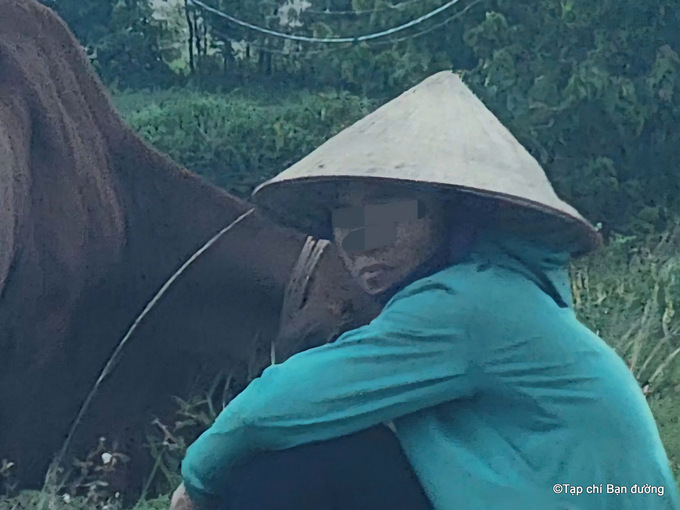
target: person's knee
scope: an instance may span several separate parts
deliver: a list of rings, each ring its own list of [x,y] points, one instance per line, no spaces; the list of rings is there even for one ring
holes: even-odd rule
[[[333,508],[378,508],[382,504],[389,504],[396,508],[403,502],[415,509],[428,507],[420,485],[402,451],[398,440],[388,428],[380,426],[326,441],[306,444],[289,449],[261,454],[235,469],[229,481],[232,505],[235,509],[250,508],[282,510],[317,510]]]

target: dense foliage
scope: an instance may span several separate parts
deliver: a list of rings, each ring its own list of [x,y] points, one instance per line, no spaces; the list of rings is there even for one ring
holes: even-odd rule
[[[176,82],[175,78],[161,55],[159,44],[164,36],[162,26],[152,20],[152,11],[149,0],[98,0],[94,2],[85,2],[81,0],[39,0],[44,4],[53,9],[62,17],[87,51],[100,76],[106,83],[126,88],[140,88],[152,83],[156,86],[166,86]]]
[[[666,208],[678,209],[678,157],[680,153],[680,140],[674,127],[680,119],[680,71],[678,13],[669,2],[571,1],[541,2],[538,10],[533,2],[500,2],[497,12],[487,13],[483,22],[466,32],[465,38],[480,59],[479,65],[470,73],[470,81],[478,92],[510,126],[545,167],[557,189],[589,217],[613,228],[630,232],[663,228]]]
[[[637,1],[543,0],[462,0],[450,8],[410,28],[366,42],[338,44],[297,42],[252,31],[187,2],[184,14],[191,33],[190,56],[197,83],[213,87],[275,83],[318,90],[343,90],[383,102],[436,71],[449,68],[466,71],[466,80],[545,167],[560,194],[608,232],[654,231],[665,227],[669,211],[679,207],[677,162],[680,158],[680,134],[675,127],[680,120],[680,103],[677,90],[680,79],[680,15],[671,0]],[[394,4],[383,0],[309,1],[309,8],[299,13],[274,0],[209,0],[205,3],[244,21],[276,31],[320,38],[355,36],[378,32],[407,23],[445,4],[440,0],[406,1]],[[149,22],[148,4],[141,0],[92,4],[60,0],[58,7],[82,40],[97,53],[95,61],[105,79],[123,84],[140,83],[139,70],[145,69],[146,85],[158,84],[158,77],[146,71],[161,67],[157,49],[163,36],[162,25]],[[113,26],[104,24],[113,13]]]

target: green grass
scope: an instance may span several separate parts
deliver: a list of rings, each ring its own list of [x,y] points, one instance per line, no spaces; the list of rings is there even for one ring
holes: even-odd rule
[[[23,491],[21,494],[13,498],[0,498],[0,510],[117,510],[123,510],[123,506],[118,499],[114,497],[109,500],[93,503],[92,499],[84,496],[80,497],[56,496],[50,495],[37,491]],[[168,510],[170,502],[170,495],[168,495],[139,502],[136,506],[130,507],[133,510]]]

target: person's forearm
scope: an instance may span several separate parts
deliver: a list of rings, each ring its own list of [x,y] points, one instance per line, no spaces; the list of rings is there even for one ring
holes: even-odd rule
[[[440,403],[473,394],[475,382],[468,374],[464,349],[460,348],[461,356],[452,356],[448,351],[450,343],[434,336],[424,339],[402,339],[389,332],[374,334],[369,326],[346,334],[336,344],[328,344],[297,355],[280,365],[270,367],[230,403],[230,407],[242,417],[250,441],[261,450],[273,451],[350,434]]]

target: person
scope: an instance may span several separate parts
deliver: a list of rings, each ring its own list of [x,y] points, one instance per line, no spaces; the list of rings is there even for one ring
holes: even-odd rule
[[[602,245],[598,231],[573,208],[558,198],[539,165],[453,72],[436,74],[346,129],[286,171],[255,189],[254,198],[275,218],[319,237],[333,238],[347,267],[362,287],[385,303],[381,313],[370,323],[341,335],[336,341],[297,354],[268,368],[227,405],[211,428],[189,447],[182,465],[183,483],[173,495],[172,510],[200,508],[279,510],[334,509],[343,510],[612,509],[667,510],[680,508],[676,485],[652,415],[639,386],[617,353],[575,317],[567,266],[571,258],[593,252]]]

